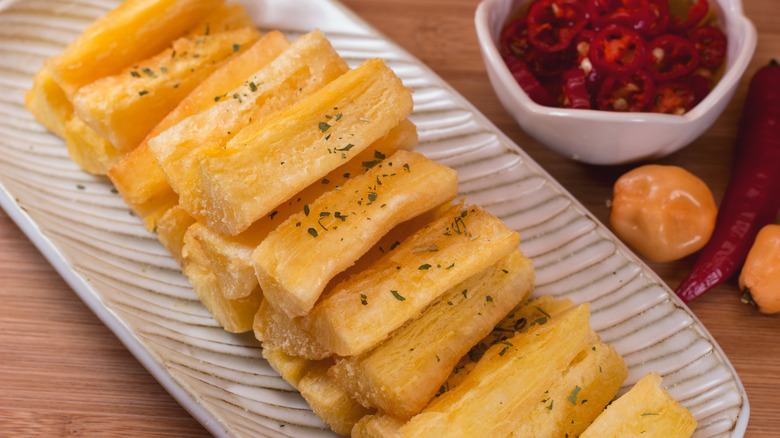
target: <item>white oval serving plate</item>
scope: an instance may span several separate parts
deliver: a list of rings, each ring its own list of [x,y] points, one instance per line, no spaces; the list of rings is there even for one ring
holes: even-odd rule
[[[262,360],[259,347],[251,334],[236,336],[223,331],[203,308],[177,265],[125,205],[107,179],[87,175],[69,160],[64,143],[41,127],[23,107],[23,95],[45,58],[60,52],[88,23],[117,5],[117,1],[83,0],[0,0],[0,204],[78,294],[150,372],[208,431],[219,437],[264,436],[333,436],[296,393]],[[523,251],[534,260],[537,273],[536,295],[549,294],[592,303],[592,324],[605,341],[614,345],[626,360],[630,371],[623,392],[648,371],[659,371],[669,392],[693,413],[699,423],[695,437],[742,437],[747,425],[749,406],[742,384],[725,355],[695,316],[677,299],[673,292],[553,179],[471,105],[418,60],[386,38],[338,2],[327,0],[246,0],[246,7],[261,30],[280,29],[293,39],[317,27],[323,30],[343,57],[353,66],[367,58],[382,57],[414,92],[415,110],[410,119],[418,125],[421,153],[458,170],[461,195],[493,212],[521,234]]]

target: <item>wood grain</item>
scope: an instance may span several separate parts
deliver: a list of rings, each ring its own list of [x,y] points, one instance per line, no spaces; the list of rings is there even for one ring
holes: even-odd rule
[[[76,296],[5,213],[0,211],[0,389],[0,435],[17,437],[38,436],[208,436],[207,432],[160,387],[113,335]],[[489,84],[481,58],[472,19],[479,0],[343,0],[344,4],[422,61],[453,86],[557,179],[598,218],[606,223],[611,187],[618,176],[634,166],[599,167],[576,163],[550,151],[524,134],[501,106]],[[751,411],[747,437],[774,437],[780,429],[780,409],[775,400],[780,381],[780,343],[776,342],[780,317],[762,315],[740,303],[735,281],[730,281],[689,305],[715,338],[737,370],[748,393]],[[732,102],[712,128],[690,146],[673,155],[654,162],[683,166],[706,181],[719,201],[728,182],[738,124],[750,75],[773,57],[780,57],[780,4],[775,0],[745,0],[745,11],[759,30],[758,46],[752,62]],[[694,261],[693,256],[671,263],[649,265],[673,288],[681,281]]]

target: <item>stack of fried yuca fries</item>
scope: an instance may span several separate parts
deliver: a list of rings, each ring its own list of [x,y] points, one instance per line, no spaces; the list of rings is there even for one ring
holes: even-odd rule
[[[416,127],[406,118],[412,111],[412,94],[382,60],[372,59],[351,70],[320,31],[312,31],[291,43],[276,30],[260,36],[241,5],[226,5],[218,0],[129,0],[88,28],[79,39],[44,64],[27,95],[27,107],[49,130],[65,139],[72,158],[88,172],[107,175],[126,201],[182,266],[200,300],[226,330],[238,333],[252,330],[263,345],[263,355],[337,434],[358,436],[626,436],[689,436],[696,424],[691,415],[662,389],[658,375],[650,375],[605,410],[628,375],[623,359],[590,328],[588,305],[550,297],[529,300],[535,274],[530,260],[518,250],[519,235],[480,207],[452,203],[458,192],[456,172],[413,151],[417,143]]]

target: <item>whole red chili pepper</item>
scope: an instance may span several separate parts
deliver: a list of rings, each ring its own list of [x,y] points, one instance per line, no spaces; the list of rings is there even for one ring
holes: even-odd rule
[[[736,149],[736,155],[732,176],[720,206],[715,230],[707,245],[703,248],[691,271],[674,292],[687,303],[727,280],[741,267],[760,228],[774,221],[780,207],[780,65],[774,60],[768,65],[758,70],[751,80],[741,121]]]

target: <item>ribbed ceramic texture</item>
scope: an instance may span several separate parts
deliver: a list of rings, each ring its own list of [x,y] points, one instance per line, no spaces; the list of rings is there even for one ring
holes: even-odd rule
[[[327,436],[331,435],[300,398],[264,361],[251,334],[237,337],[222,330],[199,303],[177,265],[125,205],[108,180],[83,173],[69,159],[63,142],[44,130],[23,107],[23,95],[45,58],[60,52],[89,22],[119,4],[115,1],[26,0],[0,3],[0,146],[0,198],[2,204],[76,291],[165,387],[216,436]],[[593,327],[624,356],[629,368],[628,386],[650,371],[660,371],[669,390],[699,421],[696,437],[742,436],[747,421],[748,405],[739,378],[707,332],[666,287],[575,200],[469,104],[428,69],[339,4],[324,0],[266,0],[246,2],[260,29],[278,28],[294,38],[318,26],[353,67],[366,58],[382,57],[414,92],[415,110],[411,118],[419,130],[421,153],[458,170],[461,194],[502,218],[522,235],[522,250],[533,259],[537,274],[536,295],[568,296],[576,302],[591,302]]]

